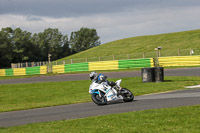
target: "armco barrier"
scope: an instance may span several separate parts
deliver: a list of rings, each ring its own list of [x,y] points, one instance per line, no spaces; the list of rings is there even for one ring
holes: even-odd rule
[[[88,63],[76,63],[74,64],[57,65],[54,65],[53,68],[53,73],[64,73],[69,72],[84,71],[89,71],[88,68]]]
[[[6,74],[5,73],[5,69],[0,69],[0,76],[5,76]]]
[[[53,73],[65,73],[64,65],[54,65],[52,68]]]
[[[47,74],[47,66],[40,66],[40,74]]]
[[[105,61],[93,62],[89,62],[89,71],[98,70],[114,70],[119,68],[118,65],[118,61],[117,60],[115,61]]]
[[[27,67],[26,70],[26,75],[40,74],[40,67]]]
[[[150,67],[154,67],[153,58],[149,58],[147,59],[137,59],[123,60],[119,60],[119,69],[135,68]]]
[[[94,62],[82,63],[69,64],[61,65],[56,65],[52,66],[52,69],[53,73],[65,73],[69,72],[86,71],[105,70],[111,70],[124,69],[135,68],[150,67],[154,67],[153,58],[150,58],[146,59],[139,59],[123,60],[105,61]],[[9,69],[0,69],[0,76],[12,76],[25,75],[42,74],[46,74],[47,72],[47,66],[38,66],[36,67],[19,68]]]
[[[173,56],[171,57],[160,57],[158,58],[159,66],[164,66],[162,67],[171,66],[200,66],[200,56]]]
[[[6,69],[0,69],[0,76],[14,76],[27,75],[42,74],[46,74],[47,72],[47,66],[40,66],[36,67],[32,67],[22,68]]]
[[[26,69],[24,68],[15,68],[17,69],[13,69],[13,75],[16,76],[22,75],[26,75]]]
[[[5,69],[5,73],[6,75],[4,76],[13,76],[14,74],[13,73],[13,69]]]
[[[139,59],[123,60],[105,61],[94,62],[84,63],[67,64],[65,65],[57,65],[53,66],[53,73],[63,73],[70,72],[83,71],[87,71],[104,70],[113,70],[122,69],[135,68],[150,67],[154,67],[154,65],[153,58],[149,58],[147,59]]]
[[[65,67],[65,72],[71,72],[84,71],[89,71],[88,64],[89,63],[76,63],[74,64],[66,64]]]

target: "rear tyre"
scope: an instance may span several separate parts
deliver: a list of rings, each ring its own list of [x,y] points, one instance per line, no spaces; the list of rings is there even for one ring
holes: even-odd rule
[[[126,102],[130,102],[134,100],[134,96],[132,92],[129,90],[125,88],[122,88],[121,93],[120,91],[122,98],[123,96],[123,101]]]
[[[107,101],[103,94],[102,94],[100,98],[99,94],[93,93],[91,96],[92,99],[95,104],[100,105],[106,105],[107,103]]]

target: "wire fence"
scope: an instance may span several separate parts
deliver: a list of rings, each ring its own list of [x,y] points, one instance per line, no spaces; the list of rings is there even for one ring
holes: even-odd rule
[[[106,56],[90,57],[82,58],[70,59],[66,60],[56,61],[51,62],[51,65],[53,65],[69,64],[78,63],[92,62],[101,61],[118,60],[136,59],[143,58],[153,58],[169,56],[185,56],[200,55],[200,50],[199,48],[196,48],[192,49],[186,49],[168,50],[157,50],[150,52],[133,53],[129,54],[121,54]],[[49,65],[48,62],[49,61],[42,61],[38,62],[33,62],[17,63],[13,63],[11,64],[12,68],[16,68],[31,67],[38,66]]]
[[[40,66],[44,66],[48,64],[48,62],[46,61],[42,61],[38,62],[31,62],[17,63],[11,63],[11,68],[20,68],[31,67]]]
[[[120,54],[108,56],[91,57],[83,58],[71,59],[59,61],[55,61],[54,60],[53,65],[68,64],[78,63],[91,62],[100,61],[117,60],[124,60],[131,59],[148,58],[164,57],[167,56],[185,56],[200,55],[200,49],[196,48],[197,49],[178,49],[174,51],[175,50],[163,50],[148,52],[139,53],[125,54]]]

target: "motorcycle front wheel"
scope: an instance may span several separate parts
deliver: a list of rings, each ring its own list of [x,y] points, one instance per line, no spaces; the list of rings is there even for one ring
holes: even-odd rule
[[[121,93],[120,91],[122,98],[123,96],[123,101],[126,102],[130,102],[134,100],[134,96],[132,92],[129,90],[125,88],[122,88]]]
[[[95,104],[100,105],[106,105],[107,103],[107,101],[105,97],[104,96],[103,94],[100,98],[99,94],[93,93],[91,96],[92,99]]]

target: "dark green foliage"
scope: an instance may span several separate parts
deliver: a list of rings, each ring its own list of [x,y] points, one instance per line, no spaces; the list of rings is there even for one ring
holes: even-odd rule
[[[10,28],[3,28],[0,32],[0,67],[4,67],[8,66],[8,65],[12,60],[12,54],[11,54],[13,50],[12,39],[13,37],[12,36],[13,30]]]
[[[59,59],[57,58],[61,57],[62,48],[63,44],[63,35],[57,30],[59,29],[55,29],[47,28],[49,29],[45,29],[44,32],[41,32],[34,36],[38,37],[37,38],[37,40],[35,40],[35,42],[38,46],[41,54],[42,59],[40,60],[47,60],[48,58],[48,54],[49,54],[53,55],[51,57],[52,60]]]
[[[98,45],[101,43],[98,41],[99,37],[98,37],[95,29],[81,28],[81,30],[76,32],[72,32],[73,37],[70,37],[74,39],[72,40],[77,40],[77,35],[79,36],[77,41],[75,42],[77,43],[72,43],[71,48],[69,45],[69,40],[67,35],[63,35],[57,28],[54,29],[50,28],[46,29],[42,32],[33,34],[29,32],[21,30],[20,28],[13,29],[9,27],[5,28],[1,28],[3,29],[0,31],[0,68],[10,68],[11,63],[30,62],[43,61],[47,61],[48,59],[48,54],[51,54],[51,60],[55,60],[72,54],[80,51],[85,50]],[[76,50],[77,47],[80,47],[80,50]]]
[[[100,45],[100,43],[99,38],[100,38],[97,34],[96,30],[95,29],[83,28],[85,27],[81,28],[79,31],[73,32],[71,34],[70,41],[70,45],[73,51],[78,52],[83,51],[96,46]]]

